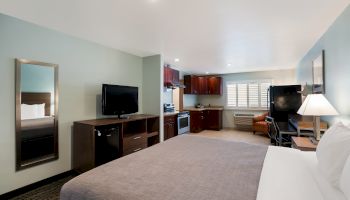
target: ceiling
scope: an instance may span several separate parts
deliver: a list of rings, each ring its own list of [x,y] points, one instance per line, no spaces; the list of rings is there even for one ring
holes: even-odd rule
[[[228,73],[295,68],[297,64],[346,7],[350,0],[97,0],[24,0],[0,0],[0,12],[21,19],[110,47],[143,57],[156,54],[162,54],[165,61],[186,72],[201,73]],[[174,58],[179,58],[180,62],[175,62]]]

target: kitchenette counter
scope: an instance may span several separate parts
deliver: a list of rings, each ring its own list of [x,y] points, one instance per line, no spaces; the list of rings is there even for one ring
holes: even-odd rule
[[[164,113],[164,117],[169,116],[173,116],[178,114],[180,112],[176,111],[174,112],[164,112],[163,115]]]
[[[187,111],[198,111],[213,110],[221,110],[225,109],[221,106],[212,106],[210,107],[197,108],[195,107],[185,107],[184,110]]]

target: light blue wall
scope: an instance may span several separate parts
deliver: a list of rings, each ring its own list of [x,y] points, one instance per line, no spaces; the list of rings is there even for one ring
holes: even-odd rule
[[[55,71],[53,67],[47,67],[38,65],[26,64],[21,64],[21,92],[47,92],[51,93],[50,97],[51,101],[51,109],[50,113],[53,114],[54,112],[54,104],[55,104],[54,100],[55,78],[54,73]]]
[[[155,56],[143,57],[143,91],[142,89],[143,96],[143,104],[145,113],[159,115],[160,117],[160,125],[159,129],[160,135],[160,141],[163,141],[164,136],[163,125],[163,83],[164,79],[163,74],[163,60],[161,55],[153,55]]]
[[[297,81],[302,84],[309,83],[307,84],[312,84],[312,61],[320,54],[323,49],[325,50],[325,73],[326,97],[330,102],[338,111],[340,115],[336,117],[325,117],[324,119],[332,123],[339,120],[346,122],[350,122],[350,108],[349,104],[350,94],[349,90],[350,84],[350,77],[349,79],[350,71],[350,6],[348,6],[321,38],[317,42],[309,51],[300,62],[297,68]]]
[[[21,67],[21,91],[24,92],[48,92],[53,93],[54,91],[54,68],[50,67],[45,67],[36,65],[26,64],[22,64]]]
[[[55,175],[71,169],[71,138],[73,121],[95,118],[98,114],[101,106],[98,97],[101,93],[102,83],[134,86],[139,87],[139,91],[142,91],[143,68],[142,63],[142,58],[73,37],[7,16],[0,14],[0,109],[1,113],[0,118],[1,123],[0,140],[0,195],[10,191]],[[58,64],[59,78],[59,156],[58,160],[16,172],[15,167],[15,58],[22,58],[44,62]],[[142,99],[142,94],[139,94],[139,111],[143,112]]]

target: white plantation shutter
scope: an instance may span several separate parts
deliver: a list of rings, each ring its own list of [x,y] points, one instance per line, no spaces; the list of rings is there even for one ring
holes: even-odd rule
[[[237,88],[235,83],[228,83],[227,86],[227,106],[232,107],[237,107]]]
[[[254,107],[258,108],[259,106],[259,84],[257,83],[249,83],[248,88],[249,93],[248,97],[249,107]]]
[[[269,82],[262,82],[264,83],[260,83],[260,107],[264,107],[266,108],[268,107],[269,97],[268,90],[271,85],[271,83]]]
[[[237,96],[238,94],[237,101],[237,105],[238,103],[237,107],[242,107],[244,108],[248,106],[248,101],[247,96],[248,98],[247,84],[245,83],[241,83],[237,84]]]
[[[237,82],[239,83],[232,82],[228,82],[226,86],[227,86],[227,106],[229,107],[244,108],[268,108],[268,103],[269,99],[268,90],[271,84],[271,80],[264,80],[262,81],[255,81]]]

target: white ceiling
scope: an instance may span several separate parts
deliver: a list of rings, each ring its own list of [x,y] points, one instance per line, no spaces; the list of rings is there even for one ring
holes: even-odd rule
[[[0,0],[0,12],[12,16],[91,41],[140,56],[147,56],[157,54],[163,54],[166,62],[173,64],[179,69],[189,72],[202,73],[206,72],[215,73],[225,73],[295,68],[297,64],[306,53],[322,35],[346,7],[350,0],[58,0]],[[175,63],[173,58],[179,58],[181,62]]]

